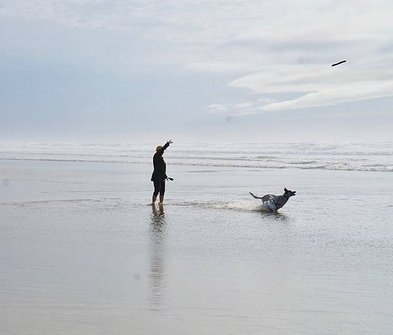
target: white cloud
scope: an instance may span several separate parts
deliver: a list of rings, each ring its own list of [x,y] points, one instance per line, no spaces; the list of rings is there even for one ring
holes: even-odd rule
[[[207,108],[208,112],[212,114],[225,114],[227,111],[227,107],[223,105],[219,104],[210,104],[212,105],[208,105]]]
[[[347,63],[334,68],[327,64],[324,68],[321,66],[313,66],[297,65],[273,68],[268,71],[261,72],[246,76],[233,81],[230,85],[237,87],[246,88],[256,93],[265,95],[282,93],[293,94],[298,94],[296,98],[287,100],[277,101],[265,104],[259,107],[260,110],[275,110],[304,108],[337,104],[343,102],[393,96],[393,71],[389,68],[374,67],[367,69],[363,69],[355,64]]]
[[[251,102],[247,101],[249,102],[244,102],[228,104],[212,104],[208,106],[207,107],[208,112],[212,114],[214,114],[232,117],[232,116],[236,116],[254,114],[258,111],[258,107],[255,103]]]
[[[240,63],[212,62],[196,62],[185,65],[185,69],[200,72],[205,72],[224,73],[228,74],[229,73],[238,73],[238,72],[242,73],[253,70],[253,66],[251,64],[238,62]]]
[[[357,85],[353,85],[343,88],[327,88],[323,90],[314,92],[310,92],[296,99],[280,101],[281,102],[271,103],[260,107],[261,110],[268,110],[272,111],[277,110],[294,109],[325,106],[332,105],[339,103],[385,97],[389,96],[393,96],[393,82],[385,84],[368,82],[369,83],[360,83]]]
[[[233,79],[228,86],[249,90],[254,94],[251,98],[245,94],[236,107],[234,101],[222,103],[228,113],[248,114],[259,109],[266,110],[293,109],[329,105],[342,102],[376,98],[393,95],[393,88],[390,53],[383,48],[389,46],[393,37],[393,4],[390,0],[306,1],[275,1],[245,0],[229,1],[171,0],[167,1],[149,0],[138,1],[124,0],[4,0],[0,9],[0,18],[15,22],[44,22],[74,29],[120,31],[135,35],[152,43],[165,43],[165,55],[159,53],[157,57],[186,70],[231,75]],[[348,63],[334,69],[330,68],[331,63],[347,57]],[[281,98],[287,94],[298,94],[297,98]],[[256,99],[268,99],[257,106]],[[246,108],[242,107],[245,102],[251,104]],[[129,50],[138,53],[130,45]]]

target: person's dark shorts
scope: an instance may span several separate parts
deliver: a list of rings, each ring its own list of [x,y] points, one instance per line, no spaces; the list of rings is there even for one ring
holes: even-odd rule
[[[159,192],[162,195],[164,195],[165,191],[165,180],[160,180],[162,181],[153,181],[154,185],[154,193],[156,196]]]

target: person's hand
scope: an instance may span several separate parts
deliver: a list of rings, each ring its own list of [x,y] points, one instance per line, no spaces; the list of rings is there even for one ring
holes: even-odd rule
[[[171,140],[169,140],[168,143],[171,144],[174,142]]]

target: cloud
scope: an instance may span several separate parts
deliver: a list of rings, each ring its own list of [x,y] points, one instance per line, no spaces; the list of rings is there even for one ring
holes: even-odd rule
[[[17,24],[21,23],[54,25],[73,30],[83,30],[124,34],[129,40],[129,46],[109,48],[100,54],[93,50],[98,63],[130,63],[130,68],[137,68],[142,62],[135,65],[127,60],[129,54],[142,55],[137,60],[149,58],[150,63],[163,61],[163,66],[175,66],[182,71],[209,73],[228,78],[228,89],[238,88],[240,93],[236,103],[233,98],[218,98],[219,103],[209,105],[207,111],[243,115],[259,111],[307,108],[382,97],[392,96],[391,46],[393,23],[391,16],[393,4],[390,0],[349,0],[344,2],[337,0],[312,2],[304,0],[296,1],[270,1],[250,0],[246,1],[178,0],[163,1],[153,0],[37,0],[33,1],[15,0],[3,0],[0,10],[0,18]],[[329,64],[342,59],[349,59],[345,65],[332,69]],[[139,49],[142,44],[146,50],[144,54]],[[147,48],[146,44],[159,47]]]
[[[216,62],[196,62],[194,63],[190,63],[185,66],[185,70],[190,70],[198,72],[209,72],[230,74],[233,73],[239,73],[237,72],[244,73],[253,70],[253,66],[251,64],[245,63]]]
[[[353,85],[344,89],[342,88],[327,88],[324,90],[314,92],[310,92],[296,99],[282,101],[265,105],[260,107],[260,110],[273,111],[278,110],[295,109],[326,106],[332,105],[344,102],[358,101],[363,100],[393,96],[393,83],[383,84],[377,83],[370,88],[373,83],[360,83],[357,85]]]
[[[264,104],[257,109],[262,110],[277,110],[305,108],[330,105],[345,102],[393,96],[393,72],[390,68],[374,67],[368,69],[364,69],[356,64],[347,63],[333,69],[329,64],[324,67],[315,65],[313,66],[297,65],[273,68],[265,71],[256,73],[239,78],[230,83],[231,86],[248,89],[256,93],[265,95],[286,93],[289,94],[297,94],[296,98],[282,100]]]
[[[225,114],[228,110],[226,106],[219,104],[210,104],[212,105],[208,105],[207,108],[208,112],[212,114]]]
[[[210,114],[214,114],[229,117],[254,114],[258,112],[258,106],[255,102],[245,101],[243,102],[235,103],[229,104],[231,103],[223,104],[212,104],[206,107]],[[270,99],[269,102],[273,102]]]

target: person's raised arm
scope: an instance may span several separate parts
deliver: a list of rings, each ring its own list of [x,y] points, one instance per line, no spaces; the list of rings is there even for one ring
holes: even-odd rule
[[[163,152],[167,147],[168,149],[169,145],[173,143],[172,140],[170,140],[165,143],[165,144],[162,148]]]

